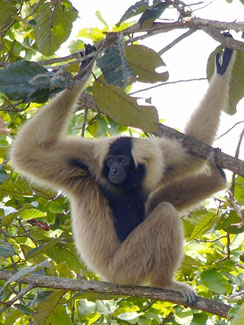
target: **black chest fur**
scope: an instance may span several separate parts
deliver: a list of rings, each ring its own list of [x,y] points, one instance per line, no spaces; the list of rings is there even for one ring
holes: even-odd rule
[[[127,237],[145,218],[145,206],[146,196],[142,194],[140,190],[136,189],[131,189],[125,190],[119,193],[110,193],[102,188],[103,193],[107,199],[113,215],[113,220],[116,233],[120,241],[124,241]]]

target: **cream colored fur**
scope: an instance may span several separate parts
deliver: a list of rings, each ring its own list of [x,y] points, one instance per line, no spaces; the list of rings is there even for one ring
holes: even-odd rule
[[[142,186],[150,196],[146,204],[148,213],[146,219],[128,236],[124,242],[120,243],[114,230],[112,213],[107,201],[98,188],[96,180],[106,184],[107,180],[102,177],[102,168],[111,143],[117,139],[115,137],[96,140],[89,140],[78,137],[74,138],[65,135],[67,125],[78,97],[87,80],[77,81],[72,90],[65,90],[53,99],[29,121],[22,128],[13,144],[10,154],[12,164],[17,170],[33,180],[52,187],[64,190],[70,198],[72,210],[73,233],[76,246],[83,259],[91,269],[99,273],[107,280],[123,284],[140,284],[149,280],[152,285],[158,286],[179,291],[189,300],[194,300],[194,291],[185,284],[179,283],[173,280],[175,272],[179,266],[182,258],[183,246],[183,234],[182,227],[178,212],[191,207],[215,192],[225,187],[225,181],[219,173],[212,158],[208,162],[210,174],[205,173],[202,169],[205,161],[188,153],[181,144],[167,138],[157,139],[144,139],[134,138],[132,152],[136,164],[145,164],[147,172]],[[204,142],[211,144],[215,136],[219,121],[220,113],[228,100],[229,74],[233,65],[230,65],[226,74],[222,76],[215,75],[210,85],[208,92],[191,118],[186,129],[186,133]],[[80,161],[89,167],[89,171],[76,165],[73,161]]]

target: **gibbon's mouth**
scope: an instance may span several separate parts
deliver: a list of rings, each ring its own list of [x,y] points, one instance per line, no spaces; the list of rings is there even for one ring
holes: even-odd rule
[[[110,177],[110,179],[109,179],[112,184],[117,185],[122,184],[124,182],[124,178],[113,176],[115,177]]]

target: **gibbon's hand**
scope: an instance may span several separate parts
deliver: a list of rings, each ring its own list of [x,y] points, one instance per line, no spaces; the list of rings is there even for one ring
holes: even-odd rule
[[[216,63],[217,73],[221,75],[223,75],[226,71],[230,61],[231,57],[233,53],[233,49],[229,48],[225,48],[224,51],[222,58],[222,63],[220,63],[220,53],[217,53],[216,56]],[[224,36],[227,37],[233,38],[231,34],[229,33],[223,33]]]
[[[96,47],[89,44],[85,44],[85,48],[84,50],[80,52],[81,57],[83,57],[95,51],[96,51]],[[82,61],[80,67],[81,72],[81,76],[79,77],[83,77],[84,74],[82,74],[82,70],[92,61],[93,57],[91,57],[87,59]]]

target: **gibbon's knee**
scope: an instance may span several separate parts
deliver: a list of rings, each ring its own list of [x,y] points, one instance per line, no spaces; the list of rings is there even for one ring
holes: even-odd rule
[[[108,266],[108,273],[106,279],[113,282],[121,284],[139,284],[149,280],[152,274],[160,274],[160,276],[164,276],[168,279],[172,279],[182,259],[183,245],[183,231],[181,221],[175,208],[170,203],[164,202],[159,204],[149,216],[134,230],[120,246],[112,258]]]

